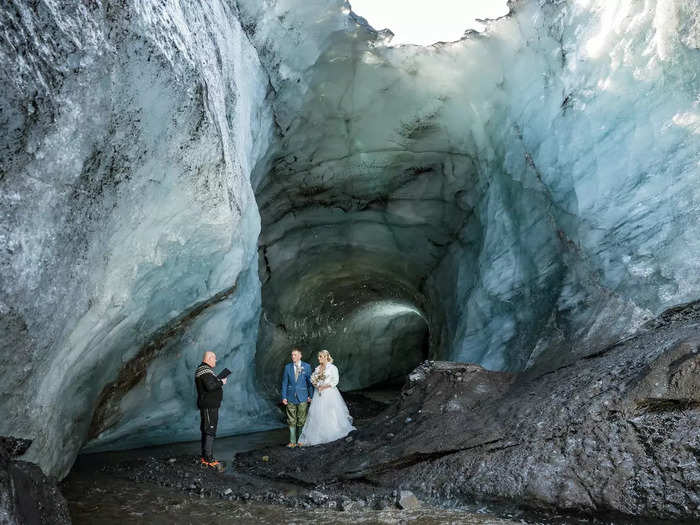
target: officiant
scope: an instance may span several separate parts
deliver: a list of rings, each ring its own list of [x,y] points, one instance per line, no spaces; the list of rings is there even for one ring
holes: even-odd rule
[[[221,464],[213,458],[213,445],[218,423],[218,411],[222,401],[223,391],[222,387],[227,381],[226,377],[221,378],[216,375],[213,369],[216,364],[216,353],[207,350],[204,355],[202,362],[195,371],[195,383],[197,391],[197,405],[200,411],[201,449],[201,461],[203,465],[220,468]]]

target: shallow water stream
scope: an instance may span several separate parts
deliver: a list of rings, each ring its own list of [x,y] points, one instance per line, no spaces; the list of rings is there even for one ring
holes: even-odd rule
[[[438,509],[431,507],[408,511],[395,509],[385,510],[363,510],[343,511],[324,509],[301,510],[282,506],[253,503],[249,504],[185,494],[177,490],[144,483],[138,483],[96,475],[71,480],[64,492],[69,501],[71,516],[75,525],[100,523],[104,525],[119,524],[231,524],[236,523],[279,524],[349,524],[353,523],[382,524],[414,523],[431,524],[511,524],[520,522],[464,511]]]

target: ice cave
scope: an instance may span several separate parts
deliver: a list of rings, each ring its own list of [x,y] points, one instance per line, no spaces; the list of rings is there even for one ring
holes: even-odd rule
[[[279,378],[291,348],[300,346],[309,360],[321,348],[331,349],[342,371],[340,390],[355,391],[383,385],[415,385],[443,373],[455,385],[475,369],[444,367],[477,366],[489,379],[472,390],[479,400],[468,406],[457,393],[434,410],[454,415],[435,442],[426,425],[421,445],[408,441],[372,455],[359,445],[344,450],[336,480],[362,476],[378,485],[396,483],[386,472],[405,472],[404,483],[439,498],[484,498],[554,508],[666,519],[700,519],[700,137],[700,4],[695,0],[509,0],[504,12],[450,42],[392,45],[393,34],[343,0],[85,1],[11,0],[0,5],[0,370],[0,435],[30,441],[18,460],[36,465],[53,480],[66,477],[79,453],[119,450],[200,439],[192,373],[208,348],[232,371],[220,411],[219,436],[279,428]],[[484,485],[471,485],[479,455],[448,476],[430,461],[470,449],[462,430],[480,420],[515,414],[545,443],[543,424],[563,442],[548,472],[519,456],[501,456]],[[585,431],[628,437],[580,439],[572,425],[543,423],[547,409],[561,418],[594,413]],[[494,418],[479,444],[505,440],[511,428]],[[396,415],[415,423],[418,413],[401,412],[422,387],[405,388]],[[572,467],[585,455],[610,458],[610,467]],[[503,397],[486,418],[471,418],[478,405]],[[593,387],[589,403],[579,406],[577,394]],[[618,396],[597,404],[597,395]]]

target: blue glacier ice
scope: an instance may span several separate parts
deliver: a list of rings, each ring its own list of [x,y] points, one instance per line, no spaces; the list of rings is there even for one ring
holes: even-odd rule
[[[260,222],[248,176],[270,137],[273,116],[266,104],[266,78],[230,3],[149,5],[83,4],[15,2],[3,5],[2,76],[2,176],[1,203],[3,364],[2,433],[34,438],[28,457],[50,472],[66,474],[79,448],[90,438],[93,447],[109,442],[116,446],[197,438],[199,425],[194,423],[192,369],[211,346],[234,372],[221,431],[230,432],[275,426],[270,404],[256,393],[249,371],[255,353],[260,299],[256,248]],[[118,383],[120,370],[128,363],[136,364],[135,376]],[[192,319],[190,314],[209,301],[213,305]]]
[[[65,475],[81,447],[93,450],[192,439],[199,435],[191,375],[204,350],[214,349],[234,374],[226,388],[221,433],[247,432],[279,425],[274,401],[282,363],[293,344],[303,347],[307,361],[321,348],[330,348],[349,390],[399,378],[426,357],[468,361],[503,370],[556,367],[620,339],[666,308],[700,298],[700,8],[695,0],[634,0],[510,1],[510,13],[459,41],[428,46],[390,46],[391,32],[376,30],[341,0],[214,0],[210,2],[82,3],[12,0],[0,12],[0,220],[1,434],[34,439],[27,456],[49,473]]]
[[[700,158],[698,5],[694,2],[511,2],[511,16],[489,23],[485,34],[470,34],[460,42],[430,46],[387,47],[387,36],[359,23],[351,28],[319,18],[311,31],[330,43],[321,50],[306,41],[295,47],[276,34],[296,35],[294,28],[308,25],[309,13],[293,8],[257,27],[251,40],[269,52],[261,58],[277,91],[277,141],[253,173],[263,227],[260,243],[264,254],[263,303],[269,315],[263,330],[279,332],[269,340],[283,347],[300,336],[314,345],[322,343],[311,331],[280,336],[278,326],[287,327],[301,317],[299,306],[281,304],[289,275],[318,271],[324,260],[348,258],[358,286],[363,280],[362,259],[378,273],[391,269],[383,281],[387,288],[399,286],[425,315],[431,327],[431,356],[477,362],[494,369],[518,370],[534,365],[554,366],[616,340],[666,308],[698,297],[697,186]],[[262,17],[255,7],[241,8],[243,19]],[[328,278],[329,294],[336,286]]]

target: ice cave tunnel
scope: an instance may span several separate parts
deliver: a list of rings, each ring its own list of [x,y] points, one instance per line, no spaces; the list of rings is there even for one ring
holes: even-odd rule
[[[233,374],[222,411],[220,433],[248,432],[277,426],[276,391],[281,368],[292,345],[309,352],[329,347],[343,370],[343,388],[350,390],[399,380],[425,359],[475,362],[495,371],[550,370],[620,339],[666,308],[700,298],[700,107],[700,17],[695,0],[635,0],[509,1],[509,14],[456,41],[428,46],[389,46],[389,32],[375,30],[342,0],[217,0],[209,2],[101,3],[9,2],[0,6],[0,130],[2,392],[0,433],[33,439],[27,456],[49,474],[65,475],[79,451],[128,447],[198,438],[191,377],[204,349],[213,348]]]

